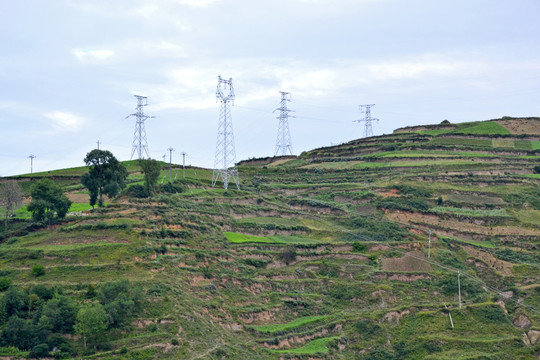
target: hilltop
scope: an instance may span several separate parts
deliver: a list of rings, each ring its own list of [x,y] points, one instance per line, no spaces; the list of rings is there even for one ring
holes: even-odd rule
[[[187,167],[185,180],[179,167],[172,170],[179,193],[162,192],[149,198],[136,198],[127,189],[119,198],[109,200],[106,207],[90,210],[87,191],[79,184],[85,167],[15,177],[26,195],[34,181],[45,176],[61,185],[74,204],[68,217],[51,228],[32,224],[23,206],[6,233],[0,232],[0,275],[31,296],[36,285],[55,289],[79,305],[96,302],[104,283],[127,278],[133,286],[141,286],[142,305],[123,327],[107,329],[107,339],[96,349],[85,352],[81,338],[67,333],[72,353],[82,358],[109,359],[432,359],[537,359],[540,355],[540,118],[505,118],[479,122],[408,127],[389,134],[311,150],[298,156],[251,159],[238,164],[242,190],[211,188],[212,170]],[[127,162],[130,185],[143,183],[135,162]],[[29,352],[6,346],[0,348],[0,356],[26,356]],[[30,269],[41,264],[45,272],[36,277]],[[168,182],[169,171],[165,163],[160,181]],[[461,309],[458,291],[458,271],[461,291]]]

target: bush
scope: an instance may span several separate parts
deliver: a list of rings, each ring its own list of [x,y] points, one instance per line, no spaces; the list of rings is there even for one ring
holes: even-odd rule
[[[127,191],[127,195],[137,198],[146,198],[150,196],[150,194],[148,190],[144,186],[137,184],[130,186]]]
[[[171,340],[171,344],[174,346],[178,346],[179,344],[179,340],[175,338]]]
[[[355,327],[358,333],[364,336],[364,337],[367,341],[373,337],[379,336],[378,335],[381,331],[380,326],[375,323],[374,321],[366,319],[358,321],[355,325]]]
[[[11,284],[12,280],[6,277],[0,277],[0,291],[4,291],[8,289]]]
[[[354,242],[352,246],[353,253],[354,252],[362,252],[366,251],[367,248],[366,245],[363,244],[359,242]]]
[[[33,348],[29,354],[30,358],[38,358],[47,357],[49,354],[49,347],[46,343],[42,343],[33,347]]]
[[[296,249],[293,245],[289,245],[279,254],[279,258],[283,261],[288,265],[296,259]]]
[[[32,274],[36,277],[42,276],[45,272],[45,269],[43,265],[39,264],[35,264],[32,268],[31,270]]]

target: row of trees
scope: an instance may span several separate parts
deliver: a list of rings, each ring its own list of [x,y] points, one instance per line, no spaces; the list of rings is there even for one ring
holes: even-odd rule
[[[103,206],[103,196],[114,197],[125,187],[128,173],[124,165],[116,159],[110,151],[95,149],[88,153],[84,159],[85,164],[89,167],[89,171],[81,177],[81,183],[88,189],[90,197],[89,203],[92,207]],[[32,199],[27,208],[32,214],[33,219],[51,224],[54,219],[65,217],[72,203],[64,193],[59,185],[48,179],[42,179],[32,186],[30,194]],[[22,205],[22,190],[16,181],[8,181],[0,186],[0,205],[5,208],[5,231],[7,231],[8,220],[9,216],[14,214],[15,209]],[[162,165],[157,161],[152,159],[140,159],[138,163],[144,176],[144,187],[135,189],[139,196],[146,197],[155,191]]]

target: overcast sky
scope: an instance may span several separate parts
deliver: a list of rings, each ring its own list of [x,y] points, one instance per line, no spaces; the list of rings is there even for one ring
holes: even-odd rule
[[[280,91],[290,91],[292,99],[288,107],[296,111],[290,125],[294,154],[318,147],[350,141],[363,135],[363,126],[352,121],[363,117],[357,105],[373,103],[372,116],[381,120],[373,125],[374,135],[390,134],[394,129],[409,125],[484,120],[506,116],[540,116],[540,0],[531,0],[173,0],[20,0],[0,2],[0,134],[0,177],[30,172],[30,154],[34,154],[34,172],[82,165],[85,154],[101,143],[100,148],[110,150],[121,160],[130,160],[136,119],[125,117],[135,111],[135,93],[149,97],[145,112],[156,117],[145,121],[150,157],[161,160],[168,147],[174,148],[173,162],[181,163],[181,152],[187,152],[186,164],[213,167],[219,114],[215,96],[218,75],[233,79],[236,99],[232,112],[237,160],[274,155],[278,122],[272,111],[279,106]]]

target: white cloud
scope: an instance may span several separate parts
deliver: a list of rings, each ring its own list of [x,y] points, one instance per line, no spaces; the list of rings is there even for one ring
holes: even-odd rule
[[[218,0],[178,0],[177,2],[180,4],[195,7],[204,7],[215,2],[220,1]]]
[[[79,129],[86,123],[86,119],[68,112],[58,111],[54,111],[49,113],[43,114],[43,116],[51,120],[52,120],[52,125],[56,130],[61,131],[75,131]]]
[[[103,62],[113,56],[114,52],[110,50],[104,49],[76,49],[72,51],[76,58],[83,63],[96,63]]]

